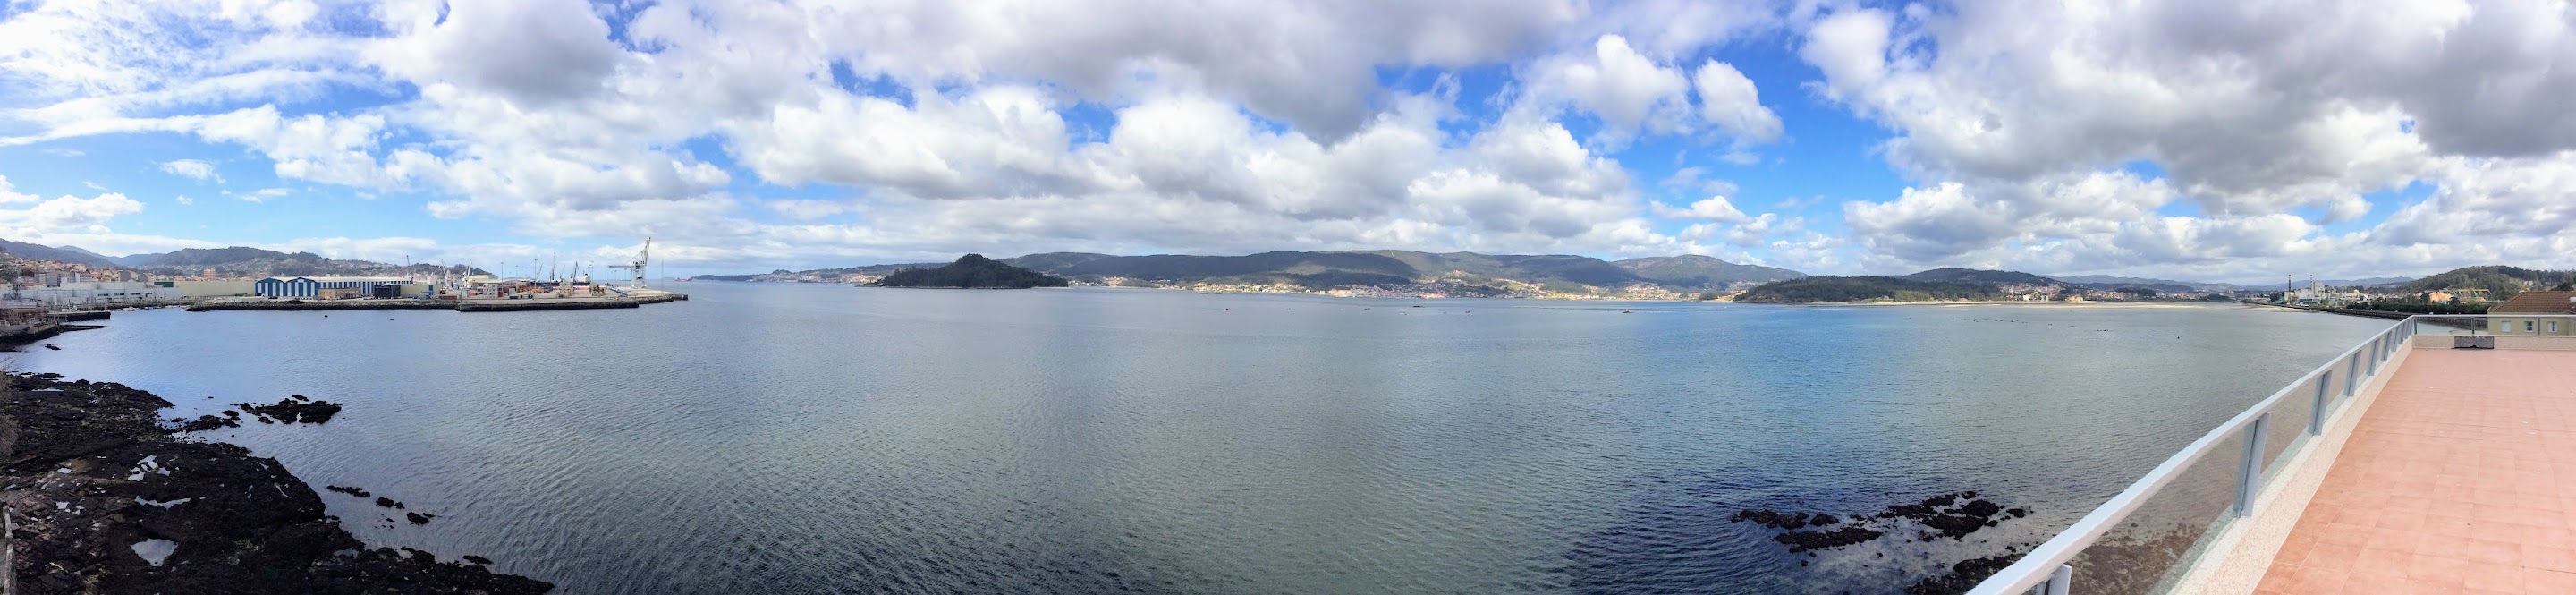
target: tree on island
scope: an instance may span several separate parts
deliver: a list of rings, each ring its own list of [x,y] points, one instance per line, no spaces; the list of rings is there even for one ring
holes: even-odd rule
[[[1044,274],[992,260],[979,254],[966,254],[951,264],[934,268],[910,268],[899,270],[868,285],[879,287],[950,288],[1008,288],[1069,287],[1069,280]]]

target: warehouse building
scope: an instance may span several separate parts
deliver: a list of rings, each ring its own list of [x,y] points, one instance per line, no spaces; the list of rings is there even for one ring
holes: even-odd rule
[[[298,277],[266,278],[253,283],[253,295],[276,298],[347,299],[352,298],[424,298],[432,295],[433,285],[401,277]]]
[[[78,282],[64,282],[55,287],[25,288],[13,292],[19,304],[14,307],[55,307],[174,302],[183,298],[181,290],[146,282],[116,282],[82,281]]]

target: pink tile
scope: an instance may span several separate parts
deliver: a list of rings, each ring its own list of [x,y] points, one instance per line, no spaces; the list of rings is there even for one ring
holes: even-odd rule
[[[2562,595],[2569,593],[2576,593],[2576,573],[2560,572],[2542,569],[2524,568],[2522,574],[2525,593]]]

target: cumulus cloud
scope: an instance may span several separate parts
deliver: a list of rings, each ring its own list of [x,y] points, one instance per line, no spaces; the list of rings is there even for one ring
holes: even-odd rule
[[[180,159],[160,163],[159,167],[163,172],[186,177],[203,181],[209,180],[221,183],[223,179],[211,163],[202,160],[190,159]]]
[[[609,27],[583,0],[448,0],[439,3],[391,2],[378,9],[395,34],[368,47],[365,59],[388,73],[417,84],[450,84],[494,91],[521,102],[540,103],[578,97],[597,90],[627,53],[608,37]]]
[[[1753,82],[1730,64],[1711,60],[1702,65],[1693,76],[1694,88],[1700,102],[1699,111],[1701,117],[1740,142],[1765,143],[1778,139],[1782,133],[1782,123],[1772,111],[1760,103],[1758,91]]]
[[[764,3],[676,0],[616,8],[573,0],[337,2],[241,0],[213,3],[36,3],[0,19],[0,147],[89,135],[171,133],[263,157],[282,186],[407,201],[434,218],[486,220],[519,232],[607,239],[659,235],[669,258],[732,263],[921,257],[960,251],[1218,252],[1385,247],[1622,255],[1707,253],[1842,273],[1964,263],[2050,271],[2232,275],[2273,266],[2426,267],[2490,258],[2568,265],[2568,183],[2576,117],[2555,99],[2576,90],[2568,6],[2538,1],[2372,5],[2323,1],[2070,4],[2032,0],[1875,8],[1784,2],[1368,2],[1357,0],[1221,3],[1170,0]],[[1773,110],[1786,102],[1820,102],[1885,129],[1884,142],[1848,151],[1894,168],[1902,186],[1855,196],[1740,192],[1709,169],[1760,163],[1754,149],[1795,140],[1813,110]],[[1786,81],[1728,48],[1772,36],[1814,70]],[[100,195],[50,208],[42,223],[102,226],[122,207]],[[169,175],[223,182],[210,157],[158,162]],[[1477,71],[1507,78],[1492,97],[1458,96]],[[340,239],[350,252],[427,247]],[[53,205],[5,186],[0,203]],[[225,194],[256,202],[288,190]],[[100,241],[152,243],[102,230]],[[1388,77],[1439,82],[1389,88]],[[1744,213],[1745,199],[1782,213]]]
[[[1722,196],[1714,196],[1691,203],[1685,207],[1676,208],[1658,202],[1652,205],[1654,213],[1659,217],[1670,219],[1697,219],[1729,223],[1744,223],[1750,220],[1745,214],[1733,206],[1727,198]]]
[[[100,226],[117,216],[140,212],[144,208],[141,203],[116,193],[105,193],[89,198],[66,196],[43,200],[24,210],[0,210],[0,228],[53,231],[94,229],[104,231]]]
[[[2536,206],[2549,194],[2519,189],[2510,180],[2551,168],[2576,141],[2567,111],[2538,105],[2576,84],[2567,29],[2572,9],[2560,2],[2416,3],[2393,7],[2305,1],[2256,5],[2220,2],[2078,5],[2036,1],[1971,3],[1937,10],[1843,9],[1808,23],[1799,55],[1824,76],[1812,89],[1895,133],[1882,149],[1892,165],[1921,182],[1892,201],[1846,203],[1845,215],[1860,240],[1889,263],[2039,262],[2007,254],[2048,252],[2050,265],[2075,269],[2133,267],[2202,270],[2220,258],[2240,267],[2319,265],[2296,256],[2317,246],[2390,251],[2428,242],[2465,243],[2455,232],[2474,229],[2536,240],[2563,228],[2546,207],[2535,216],[2497,217],[2497,205]],[[2435,198],[2403,207],[2377,230],[2328,236],[2321,224],[2365,218],[2374,210],[2364,197],[2417,183],[2439,185]],[[2168,199],[2189,200],[2203,215],[2160,217],[2151,212]],[[2138,162],[2163,171],[2159,180],[2120,179]]]

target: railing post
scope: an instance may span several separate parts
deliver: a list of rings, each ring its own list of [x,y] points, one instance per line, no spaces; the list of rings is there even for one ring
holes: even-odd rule
[[[2379,364],[2383,339],[2375,339],[2372,345],[2373,357],[2369,359],[2369,374],[2375,377]]]
[[[2354,396],[2361,377],[2360,360],[2357,353],[2348,363],[2347,379],[2342,391],[2345,398]]]
[[[2051,574],[2045,585],[2045,595],[2069,595],[2071,588],[2071,577],[2072,569],[2071,565],[2061,564]]]
[[[2250,516],[2257,491],[2257,483],[2261,470],[2266,430],[2269,412],[2256,417],[2245,431],[2244,451],[2239,471],[2234,508],[2238,517]]]
[[[2309,427],[2309,435],[2321,435],[2328,410],[2329,388],[2332,382],[2333,375],[2331,370],[2327,370],[2320,375],[2314,396],[2314,406],[2312,410],[2312,418]]]

